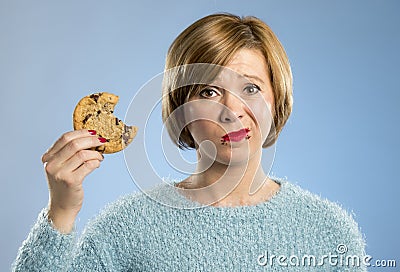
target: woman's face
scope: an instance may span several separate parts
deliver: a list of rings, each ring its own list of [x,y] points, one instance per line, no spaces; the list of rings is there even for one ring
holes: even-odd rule
[[[212,83],[203,88],[190,99],[185,108],[185,119],[190,121],[188,128],[196,143],[199,152],[223,164],[247,163],[255,154],[260,154],[264,142],[270,130],[273,120],[272,115],[274,102],[274,98],[266,61],[262,53],[253,49],[241,49],[233,58],[231,62],[223,69]]]

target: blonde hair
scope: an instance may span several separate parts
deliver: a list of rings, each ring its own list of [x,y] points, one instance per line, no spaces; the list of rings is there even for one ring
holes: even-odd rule
[[[261,20],[252,16],[241,17],[224,13],[218,13],[199,19],[187,28],[174,40],[169,49],[166,58],[165,71],[184,65],[199,63],[207,63],[225,66],[240,49],[252,49],[259,50],[265,57],[274,94],[274,111],[273,115],[275,131],[267,137],[263,147],[268,147],[275,142],[291,113],[293,101],[292,96],[292,75],[289,61],[284,49],[278,39],[269,27]],[[162,110],[162,116],[164,123],[174,111],[189,100],[188,99],[196,88],[188,86],[174,88],[174,80],[167,80],[163,87]],[[184,127],[182,131],[175,131],[180,125],[166,123],[170,137],[177,139],[176,144],[181,148],[195,148],[195,142],[188,129]],[[183,120],[174,120],[178,122]]]

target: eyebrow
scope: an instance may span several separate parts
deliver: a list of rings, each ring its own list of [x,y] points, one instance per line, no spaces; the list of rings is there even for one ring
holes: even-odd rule
[[[243,74],[244,77],[256,80],[257,81],[262,84],[265,84],[263,80],[259,77],[254,75]]]

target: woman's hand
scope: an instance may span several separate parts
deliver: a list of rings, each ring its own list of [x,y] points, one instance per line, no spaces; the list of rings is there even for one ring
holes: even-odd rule
[[[77,215],[82,207],[84,195],[82,184],[85,177],[95,169],[99,167],[103,157],[101,153],[87,149],[105,144],[106,139],[96,136],[96,131],[90,130],[78,130],[64,133],[42,157],[47,178],[49,190],[49,210],[48,215],[54,226],[58,230],[63,233],[69,233],[72,229]]]

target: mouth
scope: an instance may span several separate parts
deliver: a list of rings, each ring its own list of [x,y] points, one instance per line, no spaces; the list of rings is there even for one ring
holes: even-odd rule
[[[251,137],[247,135],[250,130],[251,129],[246,128],[231,132],[221,137],[221,141],[222,143],[231,142],[239,142],[245,138],[249,139],[247,138]]]

